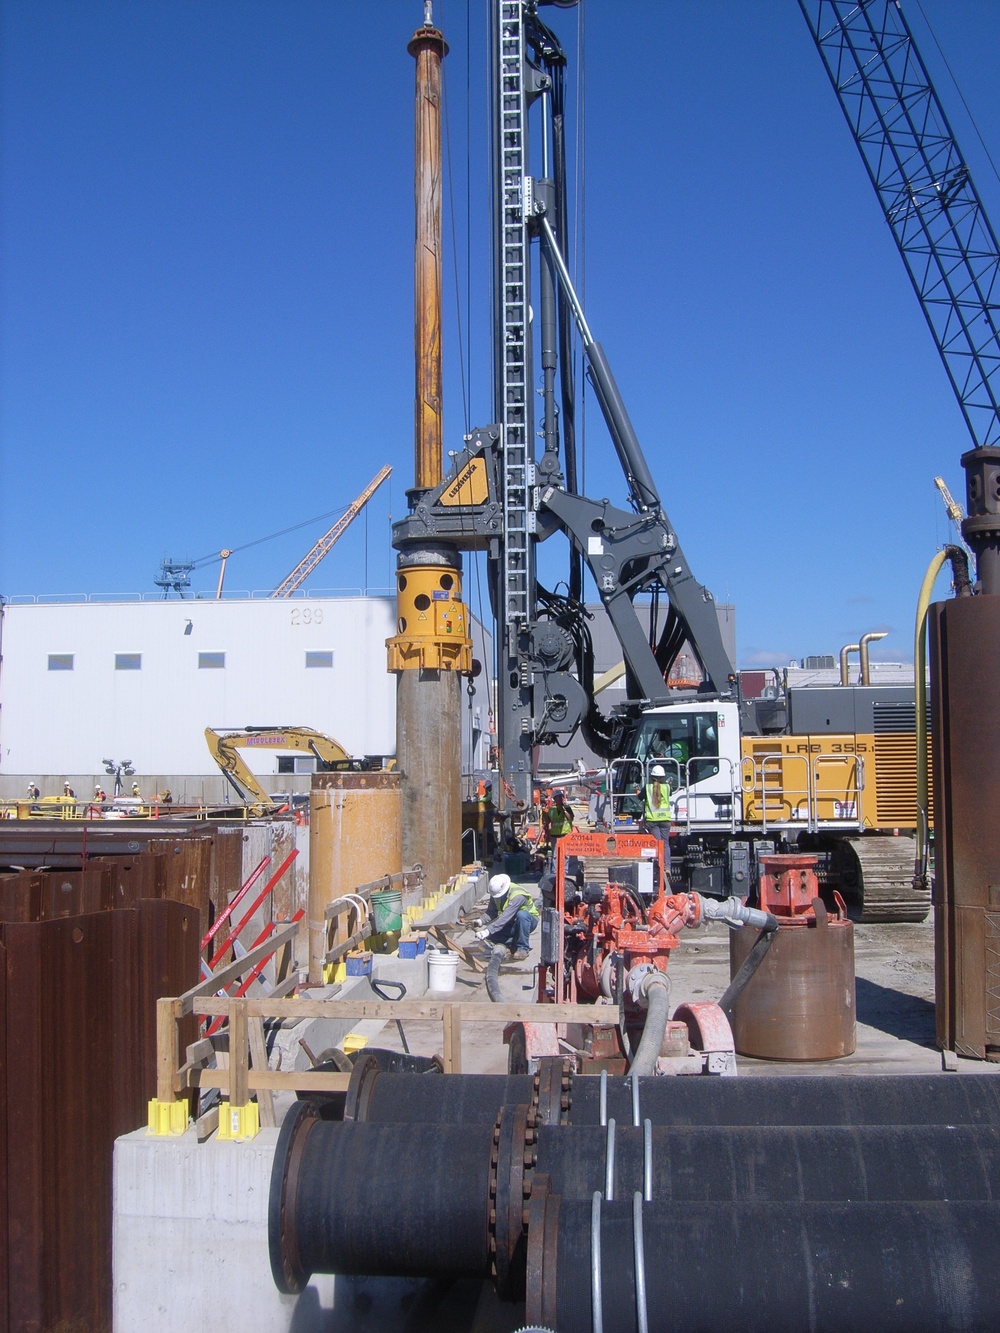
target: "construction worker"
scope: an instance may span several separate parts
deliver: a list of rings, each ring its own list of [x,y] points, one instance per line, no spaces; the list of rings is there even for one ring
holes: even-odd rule
[[[141,800],[141,791],[138,782],[133,782],[131,790],[132,797]]]
[[[574,826],[574,816],[572,810],[565,802],[565,792],[561,789],[555,789],[552,794],[552,805],[542,812],[543,841],[547,843],[554,856],[556,841],[571,832]]]
[[[64,798],[68,798],[75,799],[75,792],[72,788],[68,780],[64,782]]]
[[[669,840],[671,816],[670,797],[671,789],[667,779],[667,774],[664,765],[657,763],[652,765],[644,791],[644,802],[642,826],[643,831],[661,840],[664,847],[665,868],[669,876],[670,864],[670,844]]]
[[[29,800],[36,801],[40,798],[40,790],[35,782],[29,782],[27,792]]]
[[[523,961],[529,954],[529,935],[537,927],[539,919],[538,907],[528,889],[513,884],[507,874],[496,874],[489,880],[489,901],[487,907],[487,920],[475,933],[476,939],[504,945],[509,949],[515,961]]]

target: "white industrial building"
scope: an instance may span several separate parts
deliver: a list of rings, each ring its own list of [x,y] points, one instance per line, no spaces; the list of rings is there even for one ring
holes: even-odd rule
[[[395,597],[380,596],[82,601],[17,600],[0,605],[0,796],[22,796],[27,780],[37,781],[44,795],[60,793],[67,778],[84,800],[92,793],[74,784],[104,779],[104,760],[130,760],[144,793],[169,785],[177,800],[221,799],[224,787],[204,740],[204,728],[306,726],[333,736],[353,756],[395,754],[395,677],[387,673],[385,641],[395,633]],[[486,766],[488,737],[487,671],[471,698],[463,687],[463,768],[468,772]],[[286,781],[284,774],[307,774],[316,764],[311,757],[256,751],[251,764],[258,775],[282,774],[281,789],[304,789],[309,781]],[[492,648],[480,625],[473,623],[474,657],[489,664]]]

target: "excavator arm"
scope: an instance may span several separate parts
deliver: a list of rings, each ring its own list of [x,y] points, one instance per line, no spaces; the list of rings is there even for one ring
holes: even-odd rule
[[[300,727],[251,727],[223,732],[206,727],[205,736],[212,757],[240,800],[253,815],[260,815],[274,810],[275,802],[262,786],[240,753],[242,749],[264,749],[284,752],[295,751],[312,753],[323,767],[350,767],[353,763],[351,757],[335,739],[312,729]]]

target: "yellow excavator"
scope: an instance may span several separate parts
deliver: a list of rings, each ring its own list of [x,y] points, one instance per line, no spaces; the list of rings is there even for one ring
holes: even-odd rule
[[[318,731],[304,727],[247,726],[241,729],[221,732],[211,728],[205,728],[205,738],[212,757],[251,815],[272,813],[277,807],[275,800],[262,786],[239,752],[244,749],[306,752],[316,757],[318,771],[350,771],[380,769],[384,766],[383,756],[367,756],[363,759],[352,758],[336,740]]]

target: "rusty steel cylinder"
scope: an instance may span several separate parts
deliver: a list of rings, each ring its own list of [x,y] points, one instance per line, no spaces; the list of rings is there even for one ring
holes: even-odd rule
[[[996,997],[1000,917],[1000,693],[997,689],[997,664],[1000,659],[1000,595],[987,594],[953,599],[930,607],[931,653],[931,715],[933,719],[933,790],[936,1011],[938,1045],[967,1057],[1000,1061],[1000,1009]]]
[[[814,919],[809,923],[792,919],[779,921],[779,928],[765,958],[734,1005],[731,1017],[736,1052],[744,1056],[783,1061],[832,1060],[852,1054],[856,1046],[855,986],[853,923],[845,918]],[[744,929],[730,934],[730,970],[734,977],[754,943],[756,933]]]
[[[730,1017],[736,1051],[744,1056],[785,1061],[830,1060],[853,1054],[856,1044],[855,986],[853,927],[838,896],[836,913],[830,914],[819,896],[815,857],[807,855],[775,855],[761,858],[760,905],[778,919],[778,928],[761,963],[733,1005]],[[734,977],[756,942],[756,934],[745,929],[730,934],[730,973]]]

